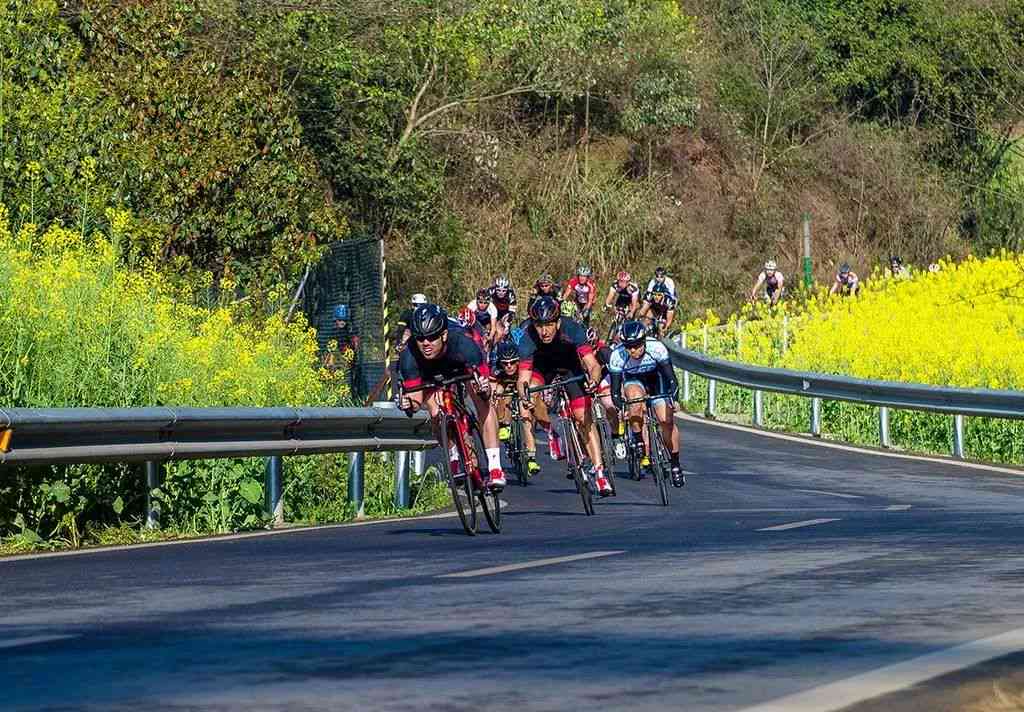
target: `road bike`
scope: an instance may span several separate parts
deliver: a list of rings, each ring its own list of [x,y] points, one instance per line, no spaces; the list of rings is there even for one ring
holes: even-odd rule
[[[582,439],[572,412],[569,396],[565,388],[569,383],[585,381],[585,374],[568,378],[556,378],[549,384],[529,388],[530,393],[538,393],[550,390],[554,391],[553,402],[555,406],[549,410],[558,414],[560,420],[562,439],[568,474],[573,481],[581,498],[585,512],[588,516],[594,514],[593,497],[596,487],[590,474]]]
[[[626,307],[614,307],[615,317],[608,331],[608,336],[606,340],[608,344],[613,345],[617,343],[617,336],[622,325],[626,320],[629,309]]]
[[[404,390],[406,394],[434,388],[429,397],[435,398],[439,409],[435,424],[439,444],[442,452],[441,461],[457,513],[467,535],[474,536],[478,529],[477,505],[481,509],[491,531],[498,534],[501,530],[501,503],[497,492],[492,491],[484,484],[482,463],[486,463],[485,448],[476,415],[466,406],[466,383],[475,378],[471,373],[446,379],[439,377],[432,382]]]
[[[648,457],[662,506],[669,506],[669,492],[668,488],[671,475],[671,461],[669,451],[662,436],[661,428],[654,405],[657,400],[665,400],[670,408],[672,395],[664,395],[646,396],[624,400],[624,406],[640,403],[645,404],[645,426],[648,432],[649,448]],[[631,478],[640,479],[640,455],[634,442],[631,442],[627,449]]]
[[[505,441],[505,452],[519,484],[525,487],[531,477],[528,467],[529,455],[525,445],[524,432],[525,422],[521,412],[521,405],[519,394],[514,386],[498,397],[509,399],[509,407],[511,418],[509,439]]]
[[[601,445],[605,476],[608,478],[613,494],[617,494],[614,473],[614,469],[616,462],[614,446],[614,435],[604,407],[599,397],[592,398],[593,418],[598,430]]]

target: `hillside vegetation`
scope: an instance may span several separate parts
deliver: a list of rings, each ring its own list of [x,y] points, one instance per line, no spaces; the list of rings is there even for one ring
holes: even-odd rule
[[[10,0],[0,19],[0,196],[18,230],[25,223],[103,227],[107,208],[127,209],[125,263],[151,262],[181,281],[226,286],[257,313],[277,307],[323,244],[355,234],[384,235],[401,288],[455,301],[497,271],[510,271],[518,283],[531,283],[541,268],[565,274],[581,259],[592,263],[602,278],[626,264],[637,273],[666,262],[678,276],[687,312],[733,304],[758,263],[774,255],[789,272],[797,266],[799,213],[813,216],[817,265],[823,274],[839,258],[862,264],[894,250],[912,262],[1020,243],[1024,194],[1012,156],[1022,109],[1024,5],[1020,0],[948,4],[939,0],[737,0],[680,2],[657,0],[444,0],[308,2],[217,0]]]

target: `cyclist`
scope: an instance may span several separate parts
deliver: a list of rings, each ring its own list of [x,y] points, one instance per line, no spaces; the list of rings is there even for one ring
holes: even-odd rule
[[[654,276],[649,282],[647,286],[646,293],[650,293],[656,286],[660,285],[666,287],[669,294],[674,301],[678,301],[675,284],[673,279],[667,275],[667,271],[665,267],[657,267]]]
[[[676,302],[666,286],[656,284],[652,290],[646,295],[643,304],[638,313],[637,317],[649,325],[652,335],[656,337],[665,335],[672,326],[675,314]]]
[[[473,313],[476,321],[485,336],[485,344],[495,344],[498,331],[498,316],[496,307],[491,302],[488,289],[479,289],[476,295],[476,299],[470,302],[467,306]]]
[[[764,269],[759,274],[752,289],[750,297],[751,301],[755,301],[759,290],[763,284],[765,292],[765,300],[772,306],[777,305],[782,296],[784,287],[785,279],[783,274],[777,268],[777,263],[770,259],[764,263]]]
[[[495,395],[503,395],[514,391],[517,383],[520,358],[518,348],[513,341],[502,341],[494,351],[494,363],[490,373]],[[498,436],[500,441],[507,441],[511,435],[511,410],[506,399],[497,399],[496,404],[499,427]],[[536,446],[532,427],[524,427],[522,430],[524,445],[527,452],[527,471],[532,476],[540,471],[540,466],[536,461]],[[529,413],[525,406],[520,405],[522,418],[528,422]]]
[[[403,388],[415,388],[439,376],[443,379],[471,373],[475,376],[469,391],[478,417],[485,446],[489,476],[486,485],[495,490],[502,490],[507,482],[501,466],[500,451],[495,414],[488,401],[490,392],[489,367],[479,346],[459,328],[449,326],[449,319],[445,311],[437,305],[425,304],[415,309],[409,326],[412,336],[408,347],[402,353],[398,362]],[[411,415],[425,404],[432,419],[437,417],[440,408],[433,396],[434,389],[402,394],[400,407]]]
[[[671,479],[674,487],[681,487],[686,483],[679,460],[680,439],[674,416],[674,398],[678,386],[668,352],[664,344],[648,336],[642,321],[631,320],[624,323],[622,329],[622,343],[613,351],[609,367],[611,382],[611,394],[616,406],[623,411],[625,400],[656,395],[655,408],[665,442],[669,445],[671,466]],[[628,417],[632,444],[646,459],[643,438],[643,426],[644,408],[642,402],[630,405]]]
[[[476,321],[474,310],[468,307],[463,307],[459,309],[455,322],[457,326],[467,333],[486,355],[487,349],[485,333]]]
[[[616,280],[609,289],[605,301],[605,308],[621,310],[627,318],[632,318],[639,305],[639,288],[632,280],[630,273],[626,271],[619,271]]]
[[[909,269],[903,265],[902,259],[897,255],[891,255],[889,259],[889,266],[888,273],[894,278],[902,280],[909,279],[910,275]]]
[[[578,311],[579,319],[584,325],[589,325],[593,307],[597,294],[597,285],[591,276],[592,272],[589,266],[583,265],[578,267],[576,276],[568,281],[561,295],[562,301],[566,303],[570,302],[575,303]]]
[[[585,374],[593,386],[601,381],[601,368],[587,339],[586,331],[577,321],[560,317],[560,306],[553,297],[543,296],[535,301],[524,334],[518,346],[520,358],[518,387],[524,404],[531,410],[534,406],[528,392],[531,385],[544,385],[560,375],[576,376]],[[602,497],[611,495],[613,490],[605,475],[598,432],[593,423],[588,391],[592,389],[577,381],[566,385],[565,389],[570,399],[571,412],[591,461],[596,485]],[[549,439],[552,432],[548,422]]]
[[[604,410],[613,436],[613,445],[615,452],[615,457],[621,460],[625,459],[626,453],[623,430],[618,411],[611,397],[610,377],[608,368],[612,352],[612,348],[599,337],[595,329],[587,328],[587,338],[602,369],[602,378],[595,394]]]
[[[851,269],[848,263],[844,262],[840,267],[829,293],[832,294],[839,293],[843,296],[855,296],[859,294],[861,288],[858,276]]]
[[[529,314],[531,308],[534,303],[539,297],[546,296],[552,297],[557,300],[561,301],[560,297],[559,286],[554,280],[550,273],[543,273],[535,283],[534,287],[534,291],[530,296],[527,303],[527,314]]]
[[[402,331],[401,341],[396,349],[400,351],[406,345],[411,334],[409,327],[412,317],[413,312],[417,306],[428,303],[427,297],[421,293],[412,294],[411,302],[411,306],[402,312],[399,318],[398,326]]]
[[[507,276],[501,275],[495,278],[494,283],[488,290],[488,295],[497,312],[498,321],[496,339],[501,340],[507,334],[511,323],[517,310],[517,299],[515,290],[513,289]]]

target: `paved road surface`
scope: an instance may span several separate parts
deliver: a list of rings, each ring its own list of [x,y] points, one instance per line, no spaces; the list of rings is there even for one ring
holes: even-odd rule
[[[505,533],[467,538],[454,519],[395,522],[255,538],[0,563],[0,708],[23,710],[473,710],[654,709],[741,710],[786,697],[776,710],[829,709],[885,692],[928,675],[1024,646],[1024,527],[1024,478],[948,465],[837,451],[687,421],[684,464],[691,476],[668,510],[655,504],[654,483],[620,480],[620,497],[599,502],[597,516],[586,518],[572,488],[549,462],[530,488],[509,487]],[[475,576],[446,575],[578,554],[589,558]],[[894,709],[893,696],[855,709]]]

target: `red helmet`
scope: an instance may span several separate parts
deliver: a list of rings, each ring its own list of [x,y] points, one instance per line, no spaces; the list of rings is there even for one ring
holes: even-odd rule
[[[471,326],[475,324],[476,317],[473,311],[465,306],[460,308],[457,314],[458,321],[465,326]]]
[[[629,272],[624,270],[618,272],[616,277],[617,281],[624,281],[628,282],[631,281],[631,276]]]

